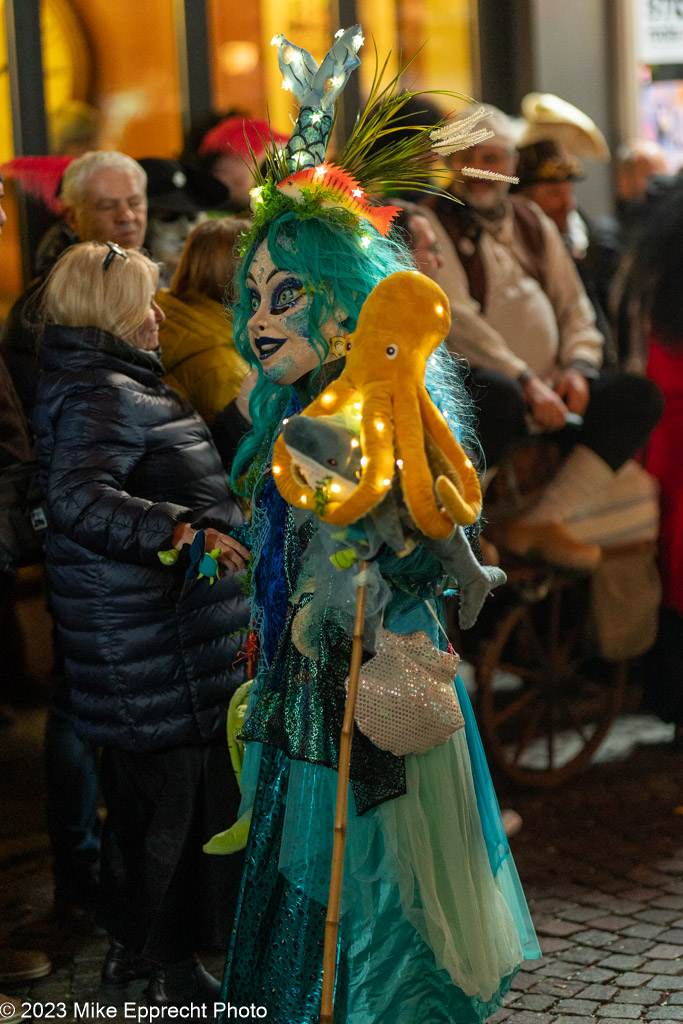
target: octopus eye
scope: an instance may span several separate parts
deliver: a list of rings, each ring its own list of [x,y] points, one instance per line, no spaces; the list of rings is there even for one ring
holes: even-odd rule
[[[335,467],[339,464],[338,463],[337,459],[331,457],[326,460],[326,464],[330,466]]]
[[[398,351],[398,346],[391,344],[386,349],[386,354],[389,359],[393,359],[397,357]]]
[[[346,351],[349,352],[350,352],[352,347],[352,343],[350,341],[346,343]]]

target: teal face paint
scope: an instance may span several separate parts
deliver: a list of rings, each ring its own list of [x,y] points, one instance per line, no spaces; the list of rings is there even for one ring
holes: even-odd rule
[[[301,300],[300,305],[290,313],[283,317],[283,323],[290,334],[296,334],[305,339],[309,339],[309,334],[308,315],[309,311],[308,306],[308,301]]]
[[[285,355],[280,358],[272,367],[264,366],[263,371],[267,379],[273,383],[285,383],[284,378],[289,377],[292,373],[296,371],[295,361],[291,356]],[[293,378],[298,380],[298,374]]]

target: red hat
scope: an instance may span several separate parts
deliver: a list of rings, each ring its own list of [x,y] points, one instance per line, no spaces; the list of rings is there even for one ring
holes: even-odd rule
[[[257,157],[265,151],[264,143],[268,144],[271,138],[277,143],[284,145],[288,142],[288,135],[274,131],[267,120],[248,120],[238,115],[221,121],[204,136],[199,148],[200,155],[217,154],[235,155],[246,159],[250,158],[249,145]]]

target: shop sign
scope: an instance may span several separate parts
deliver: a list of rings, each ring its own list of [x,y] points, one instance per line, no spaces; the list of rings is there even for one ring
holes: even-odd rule
[[[639,60],[649,65],[683,64],[683,0],[634,0],[636,5],[637,47]]]

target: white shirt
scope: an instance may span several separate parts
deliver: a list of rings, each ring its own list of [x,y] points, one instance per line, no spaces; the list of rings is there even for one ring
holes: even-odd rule
[[[486,311],[470,296],[467,276],[449,236],[432,211],[426,210],[437,236],[444,260],[438,279],[451,304],[452,326],[446,341],[448,348],[456,355],[465,357],[473,367],[496,370],[516,378],[528,368],[549,383],[557,373],[579,359],[598,369],[602,364],[604,340],[595,326],[594,311],[556,226],[535,204],[531,204],[538,216],[544,240],[545,266],[545,291],[528,269],[527,257],[514,232],[512,207],[509,203],[504,218],[494,222],[477,218],[483,229],[478,243],[487,283]],[[466,238],[462,244],[473,244]]]

